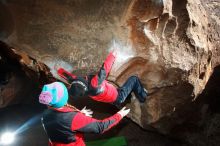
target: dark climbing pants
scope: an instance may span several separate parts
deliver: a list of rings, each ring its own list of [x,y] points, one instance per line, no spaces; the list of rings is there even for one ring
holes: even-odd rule
[[[124,102],[127,97],[132,93],[130,92],[134,92],[135,95],[140,102],[144,102],[146,99],[147,94],[142,85],[138,77],[136,76],[132,76],[128,78],[128,80],[124,83],[122,87],[118,88],[118,96],[114,104],[120,104]]]

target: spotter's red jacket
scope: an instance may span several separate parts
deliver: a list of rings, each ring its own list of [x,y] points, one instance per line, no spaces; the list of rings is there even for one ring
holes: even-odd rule
[[[86,116],[80,112],[76,111],[69,107],[65,107],[59,108],[48,108],[44,113],[42,119],[42,123],[45,130],[49,138],[49,146],[85,146],[83,133],[103,133],[105,132],[117,124],[122,119],[121,115],[117,113],[114,115],[110,117],[103,120],[97,120],[93,118]]]
[[[107,57],[99,71],[96,75],[92,76],[88,76],[86,77],[89,85],[89,91],[88,96],[97,101],[105,102],[107,103],[111,103],[115,102],[118,95],[118,92],[116,88],[110,83],[106,80],[108,76],[113,64],[115,60],[115,57],[112,52],[107,56]],[[68,80],[69,77],[73,78],[77,78],[78,77],[68,72],[62,68],[61,67],[58,71],[58,74],[65,79]],[[64,76],[64,74],[66,75],[68,76]]]

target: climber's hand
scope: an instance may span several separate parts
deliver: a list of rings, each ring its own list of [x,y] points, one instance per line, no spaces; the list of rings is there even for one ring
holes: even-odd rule
[[[59,63],[55,63],[54,68],[55,71],[57,71],[61,68],[61,64]]]
[[[117,49],[116,48],[112,50],[113,57],[114,55],[116,58],[117,54]]]
[[[124,107],[119,111],[118,112],[122,117],[122,118],[127,115],[130,111],[130,109],[126,109],[126,107]]]
[[[87,116],[92,117],[93,111],[90,109],[86,109],[86,105],[81,111],[81,113],[85,114]]]

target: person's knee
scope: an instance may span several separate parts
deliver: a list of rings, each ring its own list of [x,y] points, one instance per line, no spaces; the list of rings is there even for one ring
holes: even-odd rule
[[[131,78],[130,79],[134,81],[138,81],[139,80],[138,76],[133,75],[129,77]]]
[[[130,79],[135,83],[139,83],[140,81],[139,77],[137,76],[131,76]]]

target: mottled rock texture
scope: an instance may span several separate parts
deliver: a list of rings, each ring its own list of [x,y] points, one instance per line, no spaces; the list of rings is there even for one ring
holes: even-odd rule
[[[138,74],[150,92],[154,92],[147,103],[143,106],[131,103],[131,106],[136,109],[131,116],[138,123],[145,127],[149,124],[154,127],[165,133],[169,131],[173,126],[182,122],[188,117],[188,112],[191,104],[203,90],[208,80],[213,68],[212,64],[213,57],[212,53],[213,45],[209,39],[209,31],[211,23],[208,19],[208,14],[200,1],[192,1],[188,0],[178,1],[156,1],[140,1],[133,2],[133,5],[129,15],[129,25],[131,29],[131,40],[137,53],[138,58],[131,59],[128,67],[123,70],[122,75],[119,72],[119,77],[117,81],[121,82],[130,74]]]
[[[111,0],[39,0],[5,0],[0,2],[0,36],[2,40],[23,51],[37,60],[43,62],[48,65],[54,75],[54,66],[59,65],[78,74],[85,74],[97,71],[112,46],[114,39],[119,51],[118,58],[113,67],[110,78],[120,85],[131,75],[136,75],[140,77],[145,87],[152,93],[146,103],[140,105],[137,100],[134,98],[126,105],[132,108],[130,118],[144,128],[149,129],[152,127],[163,133],[169,133],[174,127],[186,121],[193,109],[192,105],[204,89],[214,67],[218,66],[220,62],[219,39],[220,29],[220,2],[217,0]]]
[[[115,0],[111,1],[105,0],[66,0],[62,1],[58,0],[51,0],[47,1],[41,0],[37,1],[33,0],[23,0],[19,1],[13,0],[8,0],[1,2],[1,13],[7,13],[8,16],[3,16],[1,22],[5,28],[1,34],[1,38],[15,47],[21,48],[31,56],[45,62],[53,69],[54,64],[60,64],[65,65],[66,68],[70,70],[81,70],[80,73],[87,73],[97,71],[102,62],[105,58],[107,54],[107,50],[113,37],[116,36],[122,26],[120,22],[130,2],[126,0]],[[125,39],[129,35],[125,35]]]
[[[2,108],[12,104],[27,103],[34,103],[32,102],[38,100],[38,96],[39,92],[40,91],[43,84],[51,82],[55,80],[55,79],[52,75],[49,68],[44,64],[32,58],[25,53],[20,51],[16,51],[16,49],[11,47],[4,43],[5,42],[0,41],[0,69],[1,67],[0,74],[0,108]]]

